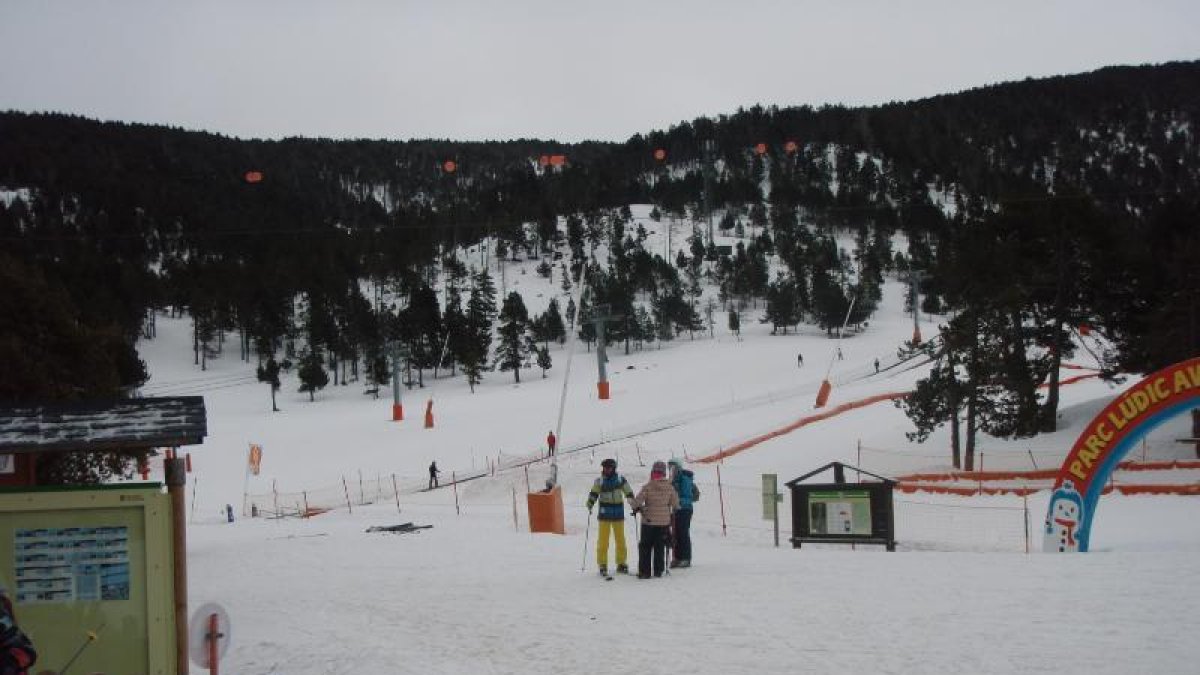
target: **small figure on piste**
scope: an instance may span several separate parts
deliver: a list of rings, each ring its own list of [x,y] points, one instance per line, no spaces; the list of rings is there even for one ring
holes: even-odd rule
[[[438,487],[438,477],[441,471],[437,468],[436,461],[432,461],[429,467],[429,482],[428,489],[432,489]]]
[[[557,439],[552,429],[547,435],[546,440],[548,451],[548,457],[553,457],[555,453]]]

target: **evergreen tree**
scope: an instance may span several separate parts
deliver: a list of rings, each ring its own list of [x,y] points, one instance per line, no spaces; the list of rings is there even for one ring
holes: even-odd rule
[[[565,263],[561,267],[562,279],[560,287],[564,295],[569,295],[572,285],[570,274]]]
[[[315,401],[315,391],[322,389],[329,383],[329,377],[324,368],[322,357],[315,351],[310,350],[302,357],[298,374],[301,384],[299,391],[310,393],[310,401]]]
[[[471,390],[482,381],[482,374],[489,357],[492,339],[492,327],[495,317],[495,288],[487,271],[483,269],[474,276],[472,290],[467,309],[465,338],[458,357]]]
[[[547,372],[552,366],[552,360],[548,348],[544,346],[536,349],[536,361],[539,368],[541,369],[544,380]]]
[[[566,320],[569,326],[574,327],[577,311],[575,303],[573,298],[569,298],[567,307],[565,313]]]
[[[544,326],[546,334],[545,340],[556,340],[561,344],[565,341],[566,335],[566,328],[564,323],[562,314],[560,312],[558,302],[556,298],[551,298],[546,311],[543,316]]]
[[[596,329],[591,317],[591,303],[589,302],[587,294],[581,297],[579,316],[579,324],[578,335],[580,339],[584,340],[589,352],[592,343],[597,339]]]
[[[515,382],[520,383],[520,370],[531,353],[531,341],[529,336],[530,322],[527,310],[520,294],[512,291],[505,299],[499,316],[500,324],[498,330],[499,340],[497,348],[497,365],[501,371],[513,371]]]
[[[766,301],[766,313],[762,320],[763,323],[771,323],[773,336],[780,328],[786,336],[788,327],[798,324],[800,320],[798,297],[794,280],[787,276],[781,275],[768,287]]]
[[[257,367],[257,377],[258,381],[268,383],[270,386],[272,406],[272,412],[279,412],[276,403],[276,394],[282,385],[279,377],[280,369],[279,365],[275,360],[273,355],[270,355],[265,363]]]

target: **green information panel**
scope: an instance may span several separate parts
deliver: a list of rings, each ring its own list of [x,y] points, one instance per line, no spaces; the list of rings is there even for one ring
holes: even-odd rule
[[[66,488],[0,493],[0,574],[14,602],[19,622],[39,652],[37,670],[59,671],[80,648],[87,644],[71,671],[128,675],[172,675],[174,671],[174,641],[170,501],[159,485],[132,487]],[[89,644],[89,634],[97,635]]]
[[[871,523],[870,493],[865,490],[814,491],[809,494],[809,532],[813,535],[853,535],[870,536],[872,532]]]

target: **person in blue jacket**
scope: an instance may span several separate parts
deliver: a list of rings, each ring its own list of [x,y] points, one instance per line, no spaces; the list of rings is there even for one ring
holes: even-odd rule
[[[682,460],[673,457],[669,462],[672,484],[679,498],[679,509],[675,512],[673,525],[674,545],[670,567],[675,568],[691,567],[692,543],[690,535],[690,526],[695,500],[698,496],[698,491],[695,486],[693,472],[684,468]]]

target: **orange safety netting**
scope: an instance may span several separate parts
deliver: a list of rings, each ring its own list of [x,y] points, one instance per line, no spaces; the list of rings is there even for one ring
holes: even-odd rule
[[[926,492],[940,494],[948,494],[964,496],[989,495],[1010,495],[1025,496],[1037,492],[1039,488],[1025,487],[1016,488],[988,487],[947,486],[906,483],[900,483],[896,485],[896,489],[904,493]]]
[[[990,495],[1007,495],[1026,496],[1047,488],[1022,487],[1018,488],[990,487],[947,486],[909,483],[898,483],[895,489],[907,493],[924,492],[938,494],[947,494],[965,496]],[[1106,485],[1101,492],[1106,495],[1116,491],[1123,495],[1167,495],[1200,496],[1200,484],[1187,484],[1153,485],[1138,484],[1136,485]]]
[[[1036,480],[1053,479],[1057,477],[1060,469],[1055,469],[1028,471],[953,471],[937,473],[911,474],[898,477],[897,480],[904,482],[969,480],[982,481],[1011,480]]]
[[[716,453],[692,460],[701,463],[713,463],[767,441],[791,432],[806,425],[832,417],[841,413],[883,401],[900,399],[909,396],[908,391],[898,393],[889,393],[872,396],[840,405],[823,412],[801,418],[790,424],[778,429],[742,442]]]
[[[954,481],[959,480],[990,481],[1007,480],[1038,480],[1053,479],[1058,476],[1060,469],[1055,469],[1020,471],[953,471],[934,473],[919,473],[900,476],[897,480],[904,482]],[[1125,461],[1118,463],[1118,469],[1125,471],[1146,471],[1188,469],[1200,469],[1200,461],[1174,460],[1170,461],[1143,462]]]
[[[737,444],[727,449],[693,460],[700,463],[713,463],[772,439],[791,432],[808,424],[830,418],[841,413],[886,400],[896,400],[908,397],[912,392],[894,392],[867,397],[840,405],[824,412],[802,418],[786,426]],[[1063,386],[1099,376],[1098,371],[1064,379],[1059,384]],[[1086,368],[1063,363],[1063,367]],[[818,395],[819,406],[825,404]],[[822,383],[822,389],[828,385],[827,381]],[[1057,476],[1057,470],[1052,472]]]

